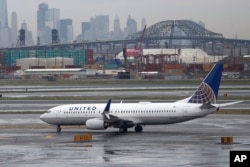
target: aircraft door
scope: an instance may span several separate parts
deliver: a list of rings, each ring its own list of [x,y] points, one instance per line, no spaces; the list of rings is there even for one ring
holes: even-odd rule
[[[57,118],[61,118],[62,116],[62,109],[63,108],[59,107],[58,108],[56,111],[56,116]]]

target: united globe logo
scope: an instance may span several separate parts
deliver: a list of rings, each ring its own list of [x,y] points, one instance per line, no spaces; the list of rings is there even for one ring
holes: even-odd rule
[[[203,82],[196,91],[193,95],[189,101],[189,103],[195,103],[208,104],[212,104],[216,103],[216,98],[214,93],[211,87],[207,84]]]

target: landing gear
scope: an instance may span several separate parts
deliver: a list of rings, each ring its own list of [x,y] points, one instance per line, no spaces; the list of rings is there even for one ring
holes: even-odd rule
[[[59,124],[57,127],[57,132],[60,133],[61,132],[61,128]]]
[[[135,127],[135,131],[138,132],[142,132],[143,129],[141,125],[136,125]]]
[[[127,133],[128,129],[127,131],[127,128],[119,128],[119,132],[123,133]]]

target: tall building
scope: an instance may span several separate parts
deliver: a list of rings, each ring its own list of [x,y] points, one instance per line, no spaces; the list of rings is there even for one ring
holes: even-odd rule
[[[120,27],[120,21],[117,15],[114,21],[114,28],[113,39],[122,39],[123,37],[123,33]]]
[[[21,29],[25,30],[25,45],[28,46],[34,45],[34,42],[32,32],[28,30],[28,26],[26,22],[24,20],[22,24],[21,22]]]
[[[48,27],[46,27],[47,16],[48,8],[48,4],[44,3],[42,3],[38,5],[37,18],[37,37],[41,40],[39,40],[40,42],[38,43],[43,44],[47,44],[49,41],[50,37],[48,35],[49,31]]]
[[[60,9],[56,8],[51,8],[51,9],[49,8],[46,14],[47,17],[45,25],[46,25],[49,37],[49,43],[54,43],[55,41],[53,40],[52,39],[55,34],[52,34],[52,31],[55,30],[57,30],[53,32],[58,32],[60,27]],[[58,39],[57,42],[59,42],[58,36],[59,35],[55,35],[57,36],[56,38]]]
[[[42,4],[39,4],[37,14],[37,29],[38,31],[42,31],[46,26],[46,21],[47,19],[46,14],[48,10],[48,4],[44,3],[40,3]]]
[[[108,36],[109,30],[109,16],[105,15],[99,15],[95,17],[95,27],[96,39],[99,40],[105,40],[106,36],[107,34]]]
[[[72,19],[61,19],[60,22],[60,27],[59,31],[60,37],[60,42],[63,43],[69,43],[73,41],[73,30]]]
[[[0,29],[8,27],[8,20],[7,5],[7,0],[0,0]]]
[[[17,16],[16,12],[12,12],[11,19],[11,44],[12,46],[16,46],[18,37],[18,29]]]
[[[82,22],[82,32],[83,40],[91,40],[90,35],[90,22]]]
[[[56,8],[50,8],[52,9],[48,9],[47,13],[47,17],[46,22],[45,21],[47,27],[49,27],[52,31],[52,29],[56,29],[59,30],[60,26],[60,9]]]
[[[10,34],[11,36],[11,31],[9,27],[5,27],[1,29],[0,32],[0,47],[10,47],[11,45],[11,38]]]
[[[126,27],[124,31],[124,33],[125,37],[130,34],[138,32],[137,31],[137,23],[134,19],[133,20],[129,14],[126,25]]]
[[[96,29],[95,31],[96,27],[96,23],[95,18],[90,18],[90,41],[93,41],[97,39],[96,36]]]
[[[10,38],[11,33],[10,29],[8,25],[8,21],[7,4],[7,0],[0,0],[0,47],[7,47],[11,45],[11,36]]]
[[[60,26],[60,9],[54,8],[49,9],[48,6],[49,5],[45,3],[41,3],[38,5],[37,18],[37,37],[39,37],[39,43],[42,44],[47,44],[52,42],[52,29],[56,29],[59,30]]]

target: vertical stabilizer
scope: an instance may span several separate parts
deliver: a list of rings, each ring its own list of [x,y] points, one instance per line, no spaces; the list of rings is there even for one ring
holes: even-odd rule
[[[219,87],[220,85],[223,68],[223,64],[215,64],[211,71],[208,74],[194,93],[190,98],[189,97],[188,103],[192,103],[209,104],[215,104],[218,96]]]

